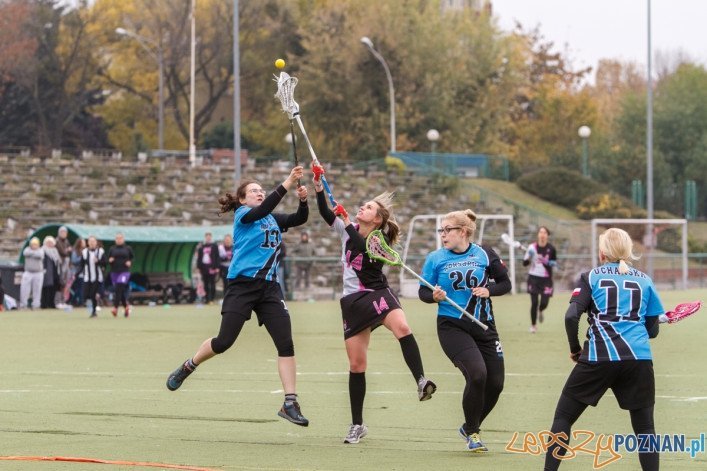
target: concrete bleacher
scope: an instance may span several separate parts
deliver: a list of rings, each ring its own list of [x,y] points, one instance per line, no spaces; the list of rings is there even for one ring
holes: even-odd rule
[[[0,222],[2,226],[2,240],[0,244],[0,260],[16,260],[29,232],[49,222],[120,225],[157,225],[178,226],[186,223],[205,226],[222,224],[231,220],[229,216],[218,217],[218,195],[235,190],[233,165],[218,165],[206,161],[192,169],[184,159],[158,158],[143,161],[88,152],[78,156],[66,155],[43,158],[30,155],[0,155],[0,184],[4,190],[0,198]],[[382,167],[374,166],[363,169],[343,164],[328,167],[329,180],[335,195],[352,213],[363,202],[386,190],[396,192],[395,207],[396,216],[403,229],[415,213],[449,211],[465,201],[463,196],[451,202],[427,177],[406,173],[388,172]],[[340,250],[339,244],[318,215],[315,204],[311,204],[310,220],[304,229],[297,228],[284,235],[285,244],[296,244],[301,230],[307,230],[318,245],[318,256],[337,257]],[[292,165],[287,160],[253,159],[255,164],[243,172],[245,177],[257,179],[265,188],[272,188],[286,178]],[[287,196],[277,211],[288,212],[296,210],[297,199]],[[214,234],[220,240],[223,234]]]

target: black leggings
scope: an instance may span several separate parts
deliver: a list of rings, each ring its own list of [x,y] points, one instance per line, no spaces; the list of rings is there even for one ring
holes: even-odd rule
[[[115,293],[113,303],[114,307],[117,308],[122,304],[122,306],[127,307],[128,305],[127,298],[127,294],[128,284],[122,283],[117,283],[114,285]]]
[[[243,326],[248,319],[242,315],[237,313],[230,312],[222,314],[222,320],[218,336],[211,339],[211,347],[214,352],[218,354],[222,353],[229,349],[235,342]],[[279,357],[290,357],[294,356],[294,349],[291,330],[291,325],[290,318],[286,316],[281,316],[277,317],[269,317],[263,322],[276,347]]]
[[[482,422],[495,406],[503,389],[504,381],[504,361],[495,359],[490,361],[486,361],[478,348],[469,348],[456,355],[453,361],[454,365],[459,368],[465,378],[466,382],[462,400],[462,405],[465,418],[464,430],[468,433],[478,433]]]
[[[537,318],[538,314],[538,307],[540,311],[544,311],[548,307],[550,297],[546,295],[530,293],[531,301],[531,306],[530,310],[531,322],[532,325],[536,325]]]
[[[569,438],[572,426],[588,406],[567,396],[562,394],[557,405],[553,422],[551,432],[556,433],[564,432]],[[634,434],[655,434],[655,429],[653,416],[654,406],[629,411]],[[557,450],[558,455],[564,456],[567,449],[556,444],[552,444],[546,454],[544,471],[554,471],[559,468],[561,461],[553,456],[553,451]],[[659,467],[659,453],[639,453],[639,462],[643,471],[657,471]],[[563,443],[568,444],[569,440],[560,439]]]

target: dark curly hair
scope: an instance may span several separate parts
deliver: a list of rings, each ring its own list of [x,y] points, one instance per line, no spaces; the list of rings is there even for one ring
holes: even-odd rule
[[[257,181],[250,179],[242,181],[238,187],[235,194],[228,192],[218,198],[218,203],[220,204],[221,208],[218,213],[219,217],[223,214],[233,211],[234,212],[243,205],[240,201],[241,198],[245,198],[247,186],[253,183],[258,183]]]

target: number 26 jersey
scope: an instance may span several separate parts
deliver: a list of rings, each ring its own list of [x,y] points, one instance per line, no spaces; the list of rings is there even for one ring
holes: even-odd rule
[[[476,287],[488,287],[489,280],[507,276],[507,269],[499,257],[492,249],[480,246],[472,243],[465,252],[459,253],[443,248],[429,254],[423,267],[422,277],[433,285],[437,285],[446,292],[447,297],[455,302],[476,318],[483,322],[493,322],[493,312],[491,298],[481,298],[472,295],[471,290]],[[438,304],[438,316],[462,318],[463,314],[447,302],[443,301]]]

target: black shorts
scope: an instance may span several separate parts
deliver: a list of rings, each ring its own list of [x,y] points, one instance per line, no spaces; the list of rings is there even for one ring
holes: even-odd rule
[[[401,307],[398,299],[390,289],[386,288],[373,291],[363,291],[350,294],[341,298],[340,303],[341,307],[344,333],[344,338],[347,339],[370,327],[371,331],[381,325],[388,313]]]
[[[456,357],[465,350],[472,348],[478,349],[483,357],[485,361],[504,361],[503,350],[494,322],[486,322],[489,328],[485,331],[475,323],[464,317],[458,319],[445,316],[437,316],[437,331],[441,347],[450,360],[454,362]]]
[[[533,275],[529,275],[527,281],[527,292],[530,294],[538,295],[543,295],[549,297],[553,296],[553,281],[551,277],[541,277]]]
[[[596,406],[607,389],[611,388],[620,407],[625,410],[632,410],[646,408],[655,404],[655,384],[652,360],[628,360],[623,361],[595,362],[587,363],[583,362],[577,363],[569,376],[563,389],[563,394],[587,405]]]
[[[275,318],[289,317],[289,313],[282,295],[282,291],[278,282],[239,276],[234,279],[229,279],[222,305],[221,314],[237,314],[248,320],[251,319],[252,311],[255,311],[260,325],[266,324],[268,319]]]

